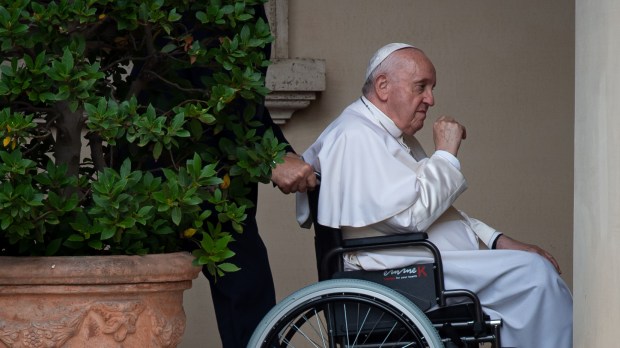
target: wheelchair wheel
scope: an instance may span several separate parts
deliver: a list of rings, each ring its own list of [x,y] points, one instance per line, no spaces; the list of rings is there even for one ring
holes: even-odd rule
[[[444,347],[439,336],[431,323],[421,310],[399,293],[384,286],[367,281],[354,279],[334,279],[320,282],[299,290],[283,300],[268,313],[258,326],[250,340],[247,348],[304,347],[322,348],[349,347],[426,347],[431,348]]]

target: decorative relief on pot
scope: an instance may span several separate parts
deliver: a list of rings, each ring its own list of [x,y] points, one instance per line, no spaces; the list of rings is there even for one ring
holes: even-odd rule
[[[132,334],[136,332],[136,323],[140,315],[145,308],[144,304],[138,301],[130,301],[128,302],[107,302],[97,303],[88,309],[85,319],[81,324],[81,327],[77,336],[84,336],[88,339],[99,336],[105,335],[112,338],[117,342],[124,342],[128,334]]]
[[[0,348],[173,348],[178,346],[185,328],[185,314],[183,308],[183,291],[191,287],[191,281],[197,277],[202,268],[193,266],[191,254],[183,252],[140,256],[36,257],[0,257],[0,341]]]
[[[170,348],[175,347],[181,342],[182,336],[185,330],[185,324],[186,320],[185,315],[174,317],[176,318],[165,317],[154,313],[149,317],[151,318],[154,336],[153,337],[153,346],[155,347]],[[155,312],[151,307],[148,311]]]
[[[185,327],[185,317],[183,312],[172,317],[167,317],[153,307],[145,311],[146,305],[139,301],[116,301],[92,303],[88,305],[66,307],[63,314],[53,319],[27,322],[18,319],[13,320],[0,316],[0,347],[17,348],[54,348],[77,347],[134,347],[132,335],[136,333],[138,325],[151,326],[146,331],[153,348],[166,348],[175,347],[180,343]]]
[[[81,323],[85,313],[77,313],[69,314],[63,318],[56,320],[34,323],[12,322],[4,318],[0,318],[0,341],[5,346],[11,348],[46,348],[61,347],[65,344],[67,340],[74,336],[76,331]]]

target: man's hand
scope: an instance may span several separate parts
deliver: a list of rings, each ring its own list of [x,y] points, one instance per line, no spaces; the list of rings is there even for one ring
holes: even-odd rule
[[[496,245],[496,249],[500,249],[521,250],[536,253],[544,257],[549,260],[559,274],[561,274],[561,270],[559,264],[551,254],[543,249],[535,245],[527,244],[513,239],[503,234],[498,238]]]
[[[462,140],[466,138],[466,131],[465,127],[458,123],[454,118],[446,116],[442,116],[433,124],[433,134],[436,150],[443,150],[449,152],[456,157]]]
[[[305,192],[308,190],[312,190],[317,184],[317,179],[314,173],[312,166],[305,162],[298,156],[292,153],[287,153],[284,157],[284,163],[279,163],[272,171],[271,181],[285,194],[296,192]]]

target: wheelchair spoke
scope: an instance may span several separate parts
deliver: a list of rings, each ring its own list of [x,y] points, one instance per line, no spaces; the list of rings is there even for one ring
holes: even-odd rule
[[[381,347],[383,347],[383,346],[387,341],[397,324],[398,323],[394,323],[394,324],[384,339],[384,341],[382,343]]]
[[[347,315],[346,304],[347,303],[343,304],[344,320],[345,324],[346,332],[350,332],[348,325]],[[347,333],[346,337],[347,343],[347,347],[351,347],[350,343],[349,342],[349,336]]]
[[[406,340],[407,332],[403,332],[403,333],[398,341],[399,342],[404,342],[402,341]],[[405,348],[414,347],[414,342],[409,342],[409,343],[402,347],[400,348]]]
[[[411,347],[423,347],[422,342],[413,340],[408,331],[404,330],[404,326],[399,322],[394,320],[392,316],[386,316],[386,313],[376,308],[359,304],[342,303],[339,311],[342,311],[344,330],[349,333],[344,337],[345,341],[345,347],[396,347],[400,348]],[[380,339],[381,340],[372,344],[368,344],[368,340],[372,338],[373,340]],[[386,321],[392,323],[391,326],[385,327]],[[383,327],[378,326],[383,322]],[[373,317],[373,321],[368,319]]]
[[[312,314],[309,318],[308,313],[301,316],[299,320],[291,324],[280,333],[280,338],[286,345],[286,347],[295,348],[294,343],[290,340],[289,336],[293,337],[293,333],[298,333],[305,339],[304,342],[311,345],[314,348],[328,347],[324,326],[316,309],[312,311]],[[311,317],[316,317],[316,325],[313,324]],[[313,336],[319,336],[314,338],[310,337],[310,331],[314,332]],[[305,332],[302,326],[307,323]],[[320,343],[315,342],[318,339]]]
[[[386,313],[380,313],[382,314],[378,317],[380,318],[375,319],[374,325],[370,331],[371,334],[376,330],[379,324],[384,317],[384,314]],[[365,340],[364,343],[367,343],[368,339],[372,336],[370,335],[367,335]],[[370,308],[369,311],[370,313]]]
[[[307,313],[302,316],[303,321],[300,321],[300,323],[308,323],[313,332],[320,340],[322,344],[320,346],[314,343],[314,340],[309,338],[308,334],[303,333],[302,329],[295,325],[293,325],[297,332],[301,333],[304,337],[316,347],[328,347],[326,339],[326,331],[325,324],[321,320],[319,314],[316,309],[315,309],[310,317],[308,317]],[[311,323],[312,317],[316,318],[316,325]]]
[[[362,325],[358,325],[358,327],[364,327],[366,320],[367,320],[370,313],[370,307],[366,312],[366,313],[361,324]],[[358,330],[355,339],[353,343],[354,345],[358,343],[357,342],[360,336],[361,330]],[[359,312],[360,307],[358,304],[358,314]],[[358,317],[359,319],[359,314]],[[358,323],[359,324],[359,320]]]
[[[319,330],[317,333],[320,336],[324,347],[327,347],[326,337],[325,333],[327,332],[327,328],[323,325],[326,323],[324,323],[320,320],[319,315],[315,309],[314,313],[315,313],[314,317],[315,316],[317,322],[317,326]],[[316,333],[316,328],[315,327],[315,331]]]
[[[296,326],[294,326],[295,330],[308,340],[306,341],[312,345],[312,346],[316,348],[321,348],[307,335],[305,334],[303,330]],[[296,348],[292,345],[288,345],[287,347]]]

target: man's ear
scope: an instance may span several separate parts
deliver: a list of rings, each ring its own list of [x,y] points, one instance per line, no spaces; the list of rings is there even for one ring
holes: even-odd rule
[[[387,100],[388,94],[388,80],[386,75],[385,74],[381,74],[375,78],[374,88],[376,96],[377,96],[380,101],[384,102]]]

